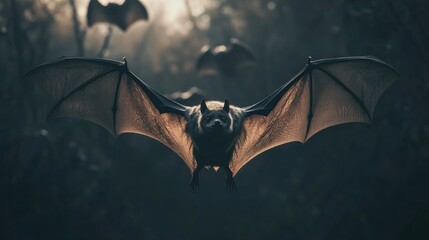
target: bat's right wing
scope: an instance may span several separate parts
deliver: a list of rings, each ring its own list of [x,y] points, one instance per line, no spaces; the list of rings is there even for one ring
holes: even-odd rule
[[[136,133],[148,136],[162,143],[171,149],[181,157],[192,172],[196,167],[192,151],[193,146],[190,137],[185,133],[186,119],[185,112],[188,107],[180,104],[158,93],[128,70],[127,64],[113,60],[84,58],[62,58],[62,59],[40,66],[28,73],[25,78],[29,81],[34,89],[38,103],[37,112],[49,120],[59,117],[71,117],[83,119],[93,122],[105,128],[115,136],[124,133]]]
[[[97,0],[90,0],[90,2],[87,9],[87,25],[90,27],[96,23],[99,22],[108,22],[112,23],[112,19],[111,18],[106,11],[106,6],[104,6]]]
[[[239,137],[230,167],[234,175],[248,162],[260,153],[285,143],[296,141],[303,143],[318,132],[331,126],[351,122],[357,122],[370,123],[377,102],[384,90],[400,77],[397,71],[387,64],[373,57],[346,57],[311,61],[293,78],[266,98],[254,105],[244,108],[245,116],[242,133]]]

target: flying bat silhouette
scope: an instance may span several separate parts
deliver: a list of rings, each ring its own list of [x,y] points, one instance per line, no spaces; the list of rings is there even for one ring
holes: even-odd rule
[[[28,81],[32,83],[41,104],[37,111],[49,120],[58,117],[73,117],[89,120],[105,128],[115,136],[125,133],[139,133],[155,139],[164,144],[180,156],[188,167],[192,175],[191,190],[196,191],[199,186],[198,174],[204,167],[223,168],[227,174],[227,189],[235,190],[235,184],[233,178],[244,165],[261,153],[282,144],[297,141],[303,143],[320,131],[331,126],[351,122],[371,123],[376,103],[385,89],[400,77],[397,71],[389,65],[376,58],[369,57],[346,57],[309,61],[300,72],[271,94],[257,103],[246,107],[232,106],[227,99],[223,102],[202,100],[200,105],[192,106],[182,105],[160,94],[128,70],[127,62],[102,59],[78,58],[65,58],[39,66],[27,74]]]
[[[196,87],[192,87],[186,91],[182,92],[174,92],[166,96],[173,100],[185,105],[192,105],[197,103],[203,98],[204,98],[205,93],[200,89]]]
[[[98,0],[91,0],[88,6],[87,19],[87,25],[90,27],[95,24],[99,22],[105,22],[116,25],[122,30],[125,31],[134,23],[139,20],[148,20],[148,14],[146,9],[144,5],[138,0],[127,0],[121,5],[113,3],[109,3],[107,6],[103,6]]]
[[[198,72],[202,75],[208,75],[221,74],[225,76],[234,76],[237,70],[245,66],[254,65],[257,63],[249,47],[245,44],[237,39],[233,38],[228,45],[219,45],[213,48],[208,45],[206,45],[201,49],[199,58],[198,58],[196,67]]]

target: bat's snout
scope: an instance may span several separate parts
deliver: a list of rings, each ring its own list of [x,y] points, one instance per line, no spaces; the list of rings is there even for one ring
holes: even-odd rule
[[[224,126],[224,123],[219,119],[215,119],[212,124],[212,127],[216,128],[220,128]]]

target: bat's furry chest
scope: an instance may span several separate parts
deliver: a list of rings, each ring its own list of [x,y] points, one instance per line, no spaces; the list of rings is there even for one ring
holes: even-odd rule
[[[227,166],[231,159],[233,150],[234,140],[233,136],[225,135],[208,135],[204,136],[200,136],[194,139],[194,156],[197,163],[206,166]]]

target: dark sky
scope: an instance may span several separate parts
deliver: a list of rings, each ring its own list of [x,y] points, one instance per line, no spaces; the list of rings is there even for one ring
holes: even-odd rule
[[[421,0],[372,1],[368,0],[297,1],[240,0],[188,1],[188,9],[185,0],[142,0],[149,12],[149,21],[136,22],[126,33],[114,26],[111,34],[107,24],[98,24],[90,28],[86,26],[86,1],[75,1],[77,17],[73,15],[71,0],[7,0],[0,3],[0,106],[2,110],[0,117],[0,239],[333,239],[429,239],[429,103],[429,83],[427,65],[429,58],[428,2]],[[31,101],[32,89],[22,78],[23,74],[38,65],[61,56],[70,56],[103,57],[119,60],[126,56],[131,70],[147,83],[163,94],[186,90],[194,86],[200,88],[208,99],[230,99],[231,103],[242,106],[255,103],[287,81],[306,64],[308,56],[318,59],[343,56],[372,55],[392,65],[401,73],[402,79],[387,89],[377,105],[372,125],[355,123],[336,126],[320,132],[304,144],[290,143],[261,154],[240,170],[235,179],[239,190],[229,194],[225,189],[225,173],[203,170],[200,175],[201,189],[196,195],[189,191],[190,172],[181,159],[165,146],[143,135],[127,134],[114,138],[103,128],[85,121],[73,119],[57,120],[49,124],[36,119],[38,107]],[[197,75],[194,65],[203,45],[225,44],[232,36],[248,44],[257,59],[257,66],[240,70],[235,77]]]

